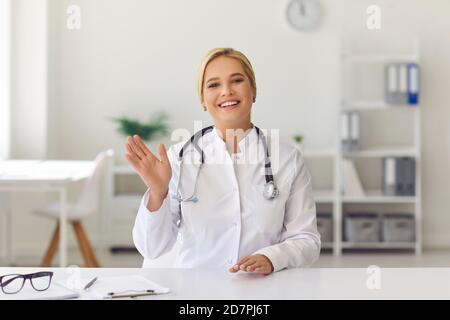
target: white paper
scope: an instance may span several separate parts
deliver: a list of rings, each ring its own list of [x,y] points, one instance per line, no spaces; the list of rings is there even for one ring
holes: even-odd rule
[[[162,294],[169,293],[170,289],[162,286],[142,276],[134,275],[130,276],[106,277],[99,277],[97,281],[87,290],[93,298],[98,299],[108,299],[112,297],[108,294],[112,292],[116,294],[121,293],[139,293],[144,292],[147,290],[154,290],[154,292],[158,294]],[[83,282],[85,283],[89,282],[89,279],[87,279]]]

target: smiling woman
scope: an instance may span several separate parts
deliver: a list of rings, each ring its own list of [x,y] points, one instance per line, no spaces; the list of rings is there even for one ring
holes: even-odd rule
[[[262,130],[251,123],[251,109],[256,97],[256,84],[253,68],[243,53],[230,48],[219,48],[208,52],[201,65],[198,80],[199,101],[211,116],[214,124],[197,132],[189,139],[170,147],[167,152],[163,145],[159,146],[159,160],[145,145],[139,136],[129,137],[126,146],[126,158],[140,176],[148,189],[142,200],[133,229],[133,238],[137,249],[147,259],[154,259],[169,251],[180,238],[180,246],[176,263],[177,267],[225,268],[232,273],[240,271],[265,274],[291,267],[305,267],[311,265],[318,257],[320,250],[320,236],[317,230],[315,205],[312,194],[311,178],[301,155],[297,149],[266,137]],[[272,170],[272,159],[279,159],[277,166]]]

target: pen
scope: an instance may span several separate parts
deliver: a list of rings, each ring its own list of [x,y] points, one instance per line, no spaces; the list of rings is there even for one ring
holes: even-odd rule
[[[90,288],[97,280],[98,278],[96,277],[94,278],[88,283],[86,285],[84,288],[84,290],[86,290]]]
[[[122,298],[126,297],[133,298],[141,296],[155,295],[159,294],[153,291],[155,290],[145,290],[144,292],[128,293],[116,293],[112,292],[108,293],[108,296],[113,299],[114,298]]]

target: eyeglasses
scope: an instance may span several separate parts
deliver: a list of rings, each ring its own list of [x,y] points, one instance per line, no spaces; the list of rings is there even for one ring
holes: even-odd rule
[[[13,294],[17,293],[21,291],[27,279],[29,279],[33,288],[37,291],[43,291],[47,290],[50,286],[53,275],[53,272],[44,271],[28,274],[12,274],[0,276],[0,286],[4,294]]]

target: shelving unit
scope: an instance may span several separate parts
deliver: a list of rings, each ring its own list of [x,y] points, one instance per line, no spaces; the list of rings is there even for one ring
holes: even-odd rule
[[[408,250],[420,255],[422,242],[421,229],[421,172],[420,168],[421,160],[420,121],[420,106],[392,106],[384,102],[383,97],[384,92],[380,92],[379,96],[370,98],[350,96],[351,90],[356,83],[352,83],[352,79],[348,79],[350,73],[349,69],[358,64],[377,64],[381,65],[391,62],[413,62],[419,64],[420,59],[418,42],[416,41],[410,54],[357,54],[345,53],[341,55],[342,77],[341,81],[342,87],[341,111],[346,112],[350,111],[364,114],[366,120],[370,118],[373,112],[393,115],[389,112],[404,112],[402,117],[412,120],[413,131],[410,143],[401,145],[387,141],[385,145],[362,145],[358,151],[343,151],[338,147],[334,159],[335,173],[334,177],[335,183],[333,213],[333,251],[334,255],[340,255],[347,249],[356,249],[367,251],[375,249],[392,250]],[[410,157],[416,160],[416,172],[415,179],[416,191],[415,196],[385,196],[381,190],[365,190],[365,196],[354,196],[342,195],[340,191],[340,183],[343,173],[341,169],[343,159],[358,161],[364,165],[371,161],[381,161],[385,157]],[[359,243],[344,241],[343,231],[344,213],[353,207],[357,207],[357,212],[368,207],[370,212],[376,207],[385,214],[389,212],[388,208],[399,206],[412,214],[415,222],[415,241],[406,243],[400,242],[379,242]],[[340,134],[337,134],[336,145],[340,146]],[[337,128],[341,129],[338,122]],[[362,121],[361,127],[365,126]],[[371,132],[372,135],[378,132]],[[380,77],[378,73],[378,82]]]
[[[420,105],[412,106],[407,105],[401,106],[393,106],[386,103],[381,92],[378,97],[352,97],[347,95],[348,91],[349,79],[345,79],[347,67],[357,64],[383,64],[393,62],[413,62],[419,64],[420,58],[418,41],[413,41],[411,53],[393,54],[353,54],[345,51],[341,56],[342,76],[342,92],[340,112],[357,112],[370,117],[371,113],[379,113],[388,114],[392,112],[401,112],[404,117],[412,120],[413,131],[411,143],[401,145],[396,143],[364,146],[356,151],[342,151],[340,145],[339,118],[336,122],[338,130],[335,142],[336,148],[323,150],[304,150],[302,154],[306,161],[314,161],[318,158],[328,158],[333,164],[333,188],[325,190],[314,188],[315,175],[312,171],[313,188],[318,211],[324,206],[332,213],[333,227],[333,241],[322,243],[322,249],[332,250],[333,254],[338,256],[344,253],[348,249],[355,249],[366,252],[372,250],[406,250],[421,254],[422,242],[421,226],[422,222],[421,201],[421,154],[420,125],[421,109]],[[381,161],[385,157],[410,157],[416,160],[416,189],[415,196],[385,196],[381,189],[367,189],[363,197],[341,195],[340,182],[342,178],[342,159],[348,159],[365,163],[369,161]],[[344,241],[343,233],[344,215],[345,208],[356,206],[360,210],[378,208],[383,215],[388,215],[391,207],[406,208],[414,216],[415,226],[415,242],[352,242]]]

